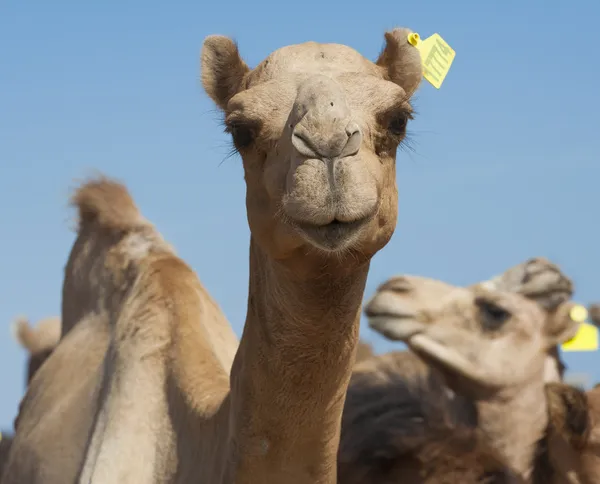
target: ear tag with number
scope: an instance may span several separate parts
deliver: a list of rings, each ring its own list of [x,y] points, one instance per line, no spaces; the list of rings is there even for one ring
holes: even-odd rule
[[[454,50],[448,45],[440,35],[436,33],[425,39],[421,39],[418,33],[410,33],[407,39],[409,43],[419,50],[422,61],[423,69],[423,75],[427,81],[431,83],[435,88],[439,89],[448,73],[456,54]]]

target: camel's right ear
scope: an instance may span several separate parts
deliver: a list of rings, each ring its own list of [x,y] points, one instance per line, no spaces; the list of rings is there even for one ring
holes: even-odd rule
[[[204,89],[211,99],[224,111],[230,99],[241,90],[245,76],[250,70],[241,57],[236,43],[228,37],[217,35],[206,36],[201,53],[201,76]]]
[[[592,424],[589,417],[588,403],[586,395],[584,391],[569,385],[561,383],[548,383],[545,387],[549,421],[552,430],[562,437],[574,447],[579,449],[585,446],[590,434]]]
[[[405,28],[396,28],[391,31],[385,33],[385,45],[376,62],[379,67],[383,69],[388,79],[402,87],[409,97],[416,91],[423,77],[423,70],[421,58],[419,51],[412,45],[408,41],[408,36],[413,32],[409,29]]]

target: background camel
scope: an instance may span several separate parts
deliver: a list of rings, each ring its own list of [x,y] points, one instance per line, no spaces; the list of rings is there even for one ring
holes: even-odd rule
[[[477,482],[481,476],[498,469],[501,460],[489,448],[475,429],[477,418],[472,402],[449,390],[441,374],[424,363],[413,352],[406,351],[374,356],[365,361],[358,361],[349,388],[344,416],[340,456],[340,482],[423,482],[428,475],[432,482],[451,482],[443,479],[454,479],[461,482]],[[479,285],[528,295],[546,308],[552,308],[571,297],[572,283],[556,266],[546,259],[532,258]],[[434,306],[454,290],[455,286],[433,279],[417,276],[393,277],[384,286],[407,304],[406,311]],[[554,355],[548,359],[555,363]]]
[[[524,479],[529,480],[535,476],[536,452],[540,441],[544,438],[548,420],[544,391],[545,363],[549,349],[573,336],[579,325],[568,316],[573,303],[564,303],[554,310],[547,311],[534,301],[517,294],[500,291],[481,285],[470,288],[456,288],[444,296],[435,306],[424,308],[415,304],[407,305],[406,300],[395,291],[392,279],[381,286],[366,308],[370,326],[391,339],[403,341],[430,365],[442,374],[446,382],[456,393],[473,401],[477,408],[479,427],[493,446]]]
[[[423,76],[418,52],[407,41],[408,30],[398,29],[386,34],[386,46],[375,64],[344,45],[310,43],[281,48],[252,71],[245,65],[231,39],[218,36],[207,37],[202,51],[202,78],[206,91],[225,112],[225,122],[243,159],[247,192],[247,212],[251,232],[249,305],[245,329],[229,376],[230,356],[237,343],[227,323],[193,273],[140,214],[123,186],[102,179],[82,186],[74,197],[80,213],[78,236],[67,265],[63,293],[63,340],[37,374],[24,400],[4,482],[65,482],[77,477],[86,482],[187,482],[196,475],[214,482],[334,483],[342,408],[356,350],[361,301],[371,257],[390,240],[396,221],[395,155],[411,114],[409,99]],[[69,415],[71,434],[64,438],[59,428],[48,421],[59,410]],[[67,388],[66,381],[78,380],[80,367],[86,367],[86,377],[78,389]],[[77,346],[86,344],[85,356]]]
[[[189,330],[170,323],[169,307],[175,304],[194,313],[195,333],[209,334],[195,349],[201,357],[218,362],[224,372],[208,379],[212,385],[226,385],[237,341],[220,310],[200,285],[192,272],[176,256],[154,227],[141,216],[124,186],[100,178],[83,185],[72,198],[79,211],[79,230],[65,272],[63,311],[63,338],[31,383],[22,403],[7,467],[2,482],[73,482],[80,473],[83,461],[92,446],[89,436],[114,422],[104,420],[101,410],[107,403],[118,409],[123,400],[131,413],[123,412],[128,421],[122,428],[121,440],[131,445],[142,436],[141,444],[121,451],[130,462],[130,467],[121,462],[125,482],[129,476],[137,482],[151,482],[162,477],[161,460],[169,456],[159,446],[157,454],[145,447],[147,435],[169,445],[172,441],[168,432],[160,432],[161,419],[169,416],[165,413],[156,415],[160,399],[151,400],[161,384],[155,383],[165,354],[160,338],[174,329]],[[124,385],[121,402],[118,398],[108,401],[110,387],[116,380]],[[126,371],[120,371],[119,362],[128,356]],[[193,305],[182,305],[176,297],[187,297]],[[182,290],[176,284],[169,286],[170,277],[177,277]],[[210,343],[222,347],[217,357]],[[138,453],[144,454],[144,465],[135,458]],[[144,427],[145,419],[150,419],[153,425]],[[134,378],[136,385],[131,385],[129,378]],[[146,411],[138,412],[145,403]],[[176,291],[172,298],[168,291]]]

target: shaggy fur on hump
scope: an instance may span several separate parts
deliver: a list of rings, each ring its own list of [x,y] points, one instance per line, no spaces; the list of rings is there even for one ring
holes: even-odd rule
[[[126,231],[141,226],[147,225],[147,221],[143,217],[125,186],[116,181],[104,176],[98,176],[88,181],[75,191],[71,198],[70,202],[78,211],[79,230],[88,225],[95,224],[105,229],[120,231]]]

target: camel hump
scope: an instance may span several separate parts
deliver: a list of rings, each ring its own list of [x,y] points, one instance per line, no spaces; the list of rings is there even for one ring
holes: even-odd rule
[[[32,355],[48,349],[54,348],[59,342],[61,331],[61,322],[59,318],[48,318],[41,321],[36,328],[31,326],[28,318],[21,316],[16,319],[12,325],[12,330],[13,336],[18,343]]]
[[[129,192],[123,184],[103,176],[99,176],[84,183],[76,190],[71,199],[71,204],[77,208],[79,217],[79,230],[90,224],[96,224],[103,228],[118,231],[128,231],[146,223]]]

